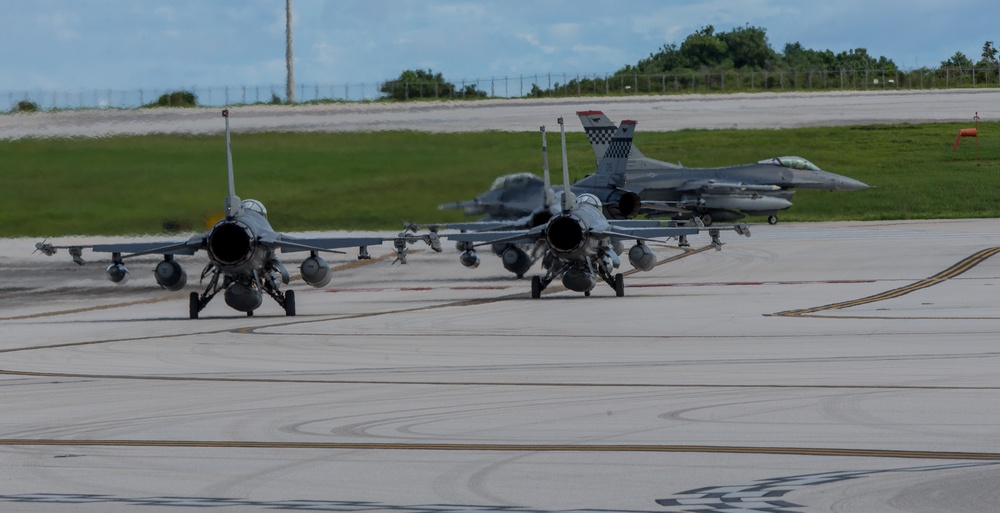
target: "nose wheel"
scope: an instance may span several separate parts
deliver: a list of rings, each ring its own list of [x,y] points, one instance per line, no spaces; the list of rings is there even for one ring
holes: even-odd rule
[[[778,223],[778,219],[776,215],[770,215],[767,219],[767,221],[770,225],[774,225]]]

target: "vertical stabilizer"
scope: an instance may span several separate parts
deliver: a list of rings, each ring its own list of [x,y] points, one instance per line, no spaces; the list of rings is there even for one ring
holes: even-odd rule
[[[577,113],[589,141],[595,154],[595,158],[599,160],[604,156],[617,129],[614,123],[601,111],[579,111]]]
[[[564,120],[560,116],[557,121],[560,126],[562,153],[563,175],[563,193],[561,205],[563,211],[567,212],[576,208],[576,199],[570,188],[570,183],[568,167],[568,161],[566,144]]]
[[[601,111],[579,111],[577,113],[586,134],[598,161],[605,155],[611,143],[611,141],[618,127]],[[630,156],[632,160],[639,160],[647,158],[637,149],[633,146],[630,152]],[[667,167],[678,167],[678,166],[667,164]]]
[[[242,208],[240,198],[236,196],[235,189],[233,164],[232,159],[230,136],[229,117],[229,113],[228,109],[224,109],[221,114],[225,119],[225,132],[228,174],[228,195],[225,201],[225,217],[231,218],[239,214]]]
[[[597,174],[607,176],[611,184],[618,187],[625,186],[625,173],[632,145],[636,122],[631,120],[624,120],[615,132],[605,153],[598,161]]]
[[[551,181],[548,161],[546,131],[544,124],[540,129],[542,137],[543,167],[543,203],[546,210],[555,204],[555,200],[551,185]]]

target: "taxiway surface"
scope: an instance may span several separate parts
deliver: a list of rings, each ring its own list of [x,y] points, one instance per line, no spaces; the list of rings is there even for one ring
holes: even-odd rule
[[[105,281],[101,263],[77,268],[64,253],[51,258],[30,254],[34,240],[7,240],[0,244],[0,398],[1,511],[199,511],[536,512],[601,511],[907,511],[987,511],[1000,502],[998,437],[1000,389],[997,293],[1000,282],[1000,220],[754,225],[752,239],[724,235],[724,251],[699,251],[705,238],[692,238],[692,251],[655,247],[660,259],[681,258],[626,278],[626,298],[601,285],[590,298],[557,289],[537,300],[528,299],[529,282],[511,278],[491,256],[475,271],[459,266],[454,248],[413,253],[407,266],[390,265],[391,247],[373,248],[374,261],[360,266],[341,256],[331,285],[318,291],[295,281],[299,316],[290,318],[269,301],[250,319],[215,300],[197,321],[187,320],[187,300],[203,261],[193,257],[182,261],[193,279],[184,293],[157,291],[151,273],[155,258],[132,264],[133,279],[123,289]]]
[[[588,97],[396,103],[358,103],[288,106],[255,105],[231,107],[233,115],[241,120],[232,129],[237,133],[267,131],[290,132],[363,132],[385,130],[407,130],[441,132],[482,131],[535,131],[540,124],[551,123],[560,115],[569,119],[576,111],[602,109],[612,120],[635,119],[643,131],[671,131],[685,129],[768,128],[971,121],[978,111],[984,121],[996,119],[990,108],[1000,102],[1000,92],[996,89],[901,90],[858,91],[614,97]],[[218,134],[218,108],[160,108],[131,110],[77,110],[0,116],[0,140],[30,137],[91,137],[159,133]],[[566,130],[582,132],[579,122],[567,122]]]

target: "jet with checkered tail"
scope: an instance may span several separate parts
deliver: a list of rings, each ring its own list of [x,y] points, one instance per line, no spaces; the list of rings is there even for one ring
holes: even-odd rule
[[[479,263],[474,248],[485,245],[495,246],[505,244],[534,246],[542,255],[542,266],[545,272],[532,278],[531,297],[538,298],[553,280],[560,279],[566,288],[589,296],[599,279],[615,289],[616,296],[625,296],[624,275],[615,271],[621,264],[615,247],[625,240],[635,240],[635,245],[628,251],[630,263],[638,270],[648,271],[654,268],[657,262],[656,256],[644,241],[675,237],[681,237],[700,233],[705,227],[649,226],[629,220],[610,220],[605,217],[599,198],[586,192],[577,195],[570,186],[563,119],[559,118],[562,142],[563,188],[559,197],[546,195],[550,216],[544,223],[512,229],[472,232],[447,235],[449,239],[466,245],[461,257],[462,263],[468,267],[467,261]],[[617,130],[601,163],[601,176],[613,176],[627,159],[635,122],[625,121]],[[732,227],[738,233],[749,236],[749,231],[744,224]],[[709,229],[710,233],[718,249],[718,229]],[[546,158],[545,186],[549,189]]]
[[[186,240],[101,244],[89,246],[59,246],[46,242],[36,244],[36,250],[50,256],[60,249],[68,249],[75,262],[83,266],[82,249],[88,248],[95,252],[111,253],[111,262],[106,272],[110,281],[121,284],[128,280],[129,272],[124,263],[126,259],[151,254],[163,255],[163,259],[155,266],[154,275],[157,284],[168,291],[182,290],[187,282],[187,273],[174,257],[178,255],[192,255],[201,250],[205,250],[210,261],[201,273],[201,280],[209,279],[204,293],[190,292],[189,317],[195,319],[217,293],[223,292],[227,306],[251,316],[262,303],[264,294],[268,295],[281,306],[287,316],[296,315],[294,290],[281,291],[282,286],[290,282],[289,273],[277,256],[277,252],[309,252],[310,256],[303,261],[300,268],[302,279],[309,285],[317,288],[326,286],[331,280],[332,272],[327,262],[319,256],[320,252],[342,253],[333,248],[359,247],[358,259],[368,259],[367,246],[382,244],[383,239],[374,237],[318,238],[296,238],[274,231],[267,219],[267,211],[261,202],[251,199],[242,200],[236,195],[230,141],[228,110],[224,110],[229,192],[224,201],[225,216],[206,232],[194,236]]]
[[[623,121],[623,126],[608,133],[602,154],[598,158],[598,166],[596,172],[572,184],[571,189],[576,194],[590,194],[602,201],[605,216],[611,219],[632,219],[638,215],[642,206],[639,195],[626,187],[626,169],[635,121]],[[484,215],[483,221],[514,221],[531,215],[543,207],[546,187],[541,178],[531,173],[521,173],[503,175],[496,179],[490,190],[471,200],[439,205],[440,210],[461,209],[468,215]]]
[[[732,221],[751,215],[767,216],[770,224],[777,223],[777,212],[792,207],[791,200],[796,189],[835,190],[856,190],[868,188],[866,184],[848,177],[824,171],[804,158],[791,156],[765,159],[755,163],[715,168],[691,168],[646,157],[633,145],[623,174],[629,189],[640,195],[643,214],[666,214],[676,217],[700,217],[704,224],[709,225],[714,221]],[[601,159],[611,147],[611,138],[618,128],[602,111],[582,111],[577,113],[597,158]]]

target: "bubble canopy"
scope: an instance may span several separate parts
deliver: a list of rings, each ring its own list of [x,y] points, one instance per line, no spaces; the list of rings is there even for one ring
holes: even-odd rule
[[[811,162],[804,158],[796,156],[786,156],[760,160],[758,164],[767,164],[794,169],[816,171],[821,171],[820,168]]]

